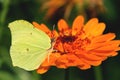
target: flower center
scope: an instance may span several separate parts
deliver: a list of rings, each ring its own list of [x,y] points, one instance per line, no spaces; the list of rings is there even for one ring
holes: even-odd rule
[[[63,44],[64,43],[74,42],[76,38],[75,36],[62,36],[64,37],[60,37],[60,38]]]
[[[74,36],[70,35],[72,34],[66,35],[60,35],[57,39],[56,43],[55,48],[59,53],[60,51],[61,56],[63,54],[69,54],[70,53],[75,54],[77,50],[78,51],[81,52],[79,51],[84,51],[86,48],[91,42],[87,37],[85,37],[83,33],[80,33]]]

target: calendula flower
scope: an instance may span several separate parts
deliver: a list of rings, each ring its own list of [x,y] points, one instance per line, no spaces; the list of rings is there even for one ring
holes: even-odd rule
[[[120,50],[119,44],[120,46],[120,40],[112,40],[117,36],[113,33],[102,34],[105,29],[105,24],[103,23],[99,23],[97,18],[94,18],[90,20],[84,25],[84,20],[83,16],[79,16],[77,17],[76,17],[72,25],[72,27],[69,27],[65,20],[61,19],[58,23],[58,32],[56,31],[50,31],[46,26],[42,24],[38,24],[35,22],[33,22],[33,25],[41,30],[42,30],[48,34],[51,38],[56,37],[57,37],[55,45],[53,47],[55,51],[52,52],[49,57],[49,61],[48,62],[48,58],[44,61],[42,65],[38,68],[37,72],[43,74],[41,73],[45,73],[50,67],[51,66],[55,66],[58,68],[63,68],[65,69],[72,66],[75,66],[83,70],[91,68],[91,66],[97,66],[99,65],[105,60],[109,57],[115,56],[118,54],[117,51]]]
[[[47,10],[46,14],[45,19],[50,19],[53,15],[57,14],[58,15],[57,13],[59,12],[60,14],[61,12],[65,14],[63,15],[65,19],[68,19],[72,10],[73,9],[75,8],[77,10],[78,14],[82,14],[87,15],[87,13],[86,13],[87,11],[90,15],[87,16],[94,17],[98,16],[97,15],[97,14],[105,12],[105,8],[103,0],[45,0],[42,5],[41,9],[42,11],[47,9]]]
[[[87,8],[86,9],[88,17],[91,17],[89,18],[94,17],[95,17],[100,14],[102,13],[106,13],[107,12],[104,2],[104,0],[86,0]]]

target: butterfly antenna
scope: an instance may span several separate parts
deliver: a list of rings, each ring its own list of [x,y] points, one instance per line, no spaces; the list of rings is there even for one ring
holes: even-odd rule
[[[53,46],[55,45],[56,38],[54,36],[53,32],[55,29],[55,25],[54,23],[52,31],[53,37],[51,40],[51,50],[53,50]],[[50,52],[48,55],[48,62],[49,64],[50,56]]]
[[[56,39],[53,32],[55,29],[55,25],[54,23],[52,31],[52,35],[53,37],[51,39],[51,44],[53,44],[56,40]]]
[[[52,31],[53,30],[55,30],[55,25],[54,23]]]

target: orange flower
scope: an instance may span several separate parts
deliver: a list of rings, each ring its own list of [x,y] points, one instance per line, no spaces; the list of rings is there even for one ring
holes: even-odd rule
[[[82,16],[78,16],[74,21],[72,27],[69,27],[68,25],[63,19],[59,20],[58,24],[58,28],[59,32],[58,33],[55,31],[50,31],[46,26],[42,24],[40,25],[34,22],[34,26],[46,32],[51,38],[53,37],[57,37],[56,44],[55,42],[54,48],[55,52],[50,53],[49,62],[48,62],[47,58],[43,63],[38,69],[37,72],[40,73],[45,73],[50,67],[51,66],[55,66],[59,68],[67,68],[72,66],[76,66],[81,69],[88,69],[92,66],[97,66],[101,64],[101,62],[108,58],[109,57],[118,55],[116,51],[120,50],[119,44],[120,46],[120,40],[112,40],[115,38],[115,34],[113,33],[102,34],[105,28],[105,24],[103,23],[99,23],[97,18],[94,18],[88,21],[87,24],[84,25],[84,19]],[[53,35],[55,36],[50,36]]]
[[[68,19],[73,8],[75,8],[77,11],[77,13],[81,13],[85,15],[87,15],[87,13],[85,12],[90,12],[88,16],[92,17],[96,17],[98,15],[96,14],[103,13],[105,12],[105,8],[103,0],[47,0],[43,2],[41,9],[42,11],[47,9],[47,10],[46,14],[45,19],[50,19],[53,15],[57,14],[58,15],[57,13],[62,13],[60,12],[61,10],[64,14],[63,15],[65,19]],[[87,9],[89,11],[86,11]]]

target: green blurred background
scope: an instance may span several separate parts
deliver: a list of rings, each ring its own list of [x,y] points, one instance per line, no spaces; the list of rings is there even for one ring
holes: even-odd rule
[[[79,10],[79,7],[77,10],[74,6],[68,16],[66,16],[63,14],[65,11],[65,5],[61,7],[57,10],[51,16],[46,19],[43,17],[47,16],[44,14],[47,14],[47,10],[41,10],[41,8],[47,0],[0,0],[0,80],[65,80],[66,72],[66,70],[62,69],[57,69],[56,67],[52,67],[47,73],[41,75],[36,73],[36,71],[33,71],[29,72],[19,68],[13,67],[11,61],[9,51],[10,46],[11,42],[11,36],[10,31],[7,24],[15,20],[22,19],[27,20],[30,22],[35,21],[39,23],[43,23],[47,24],[48,27],[52,29],[53,24],[57,24],[57,21],[62,18],[64,18],[68,21],[69,25],[71,25],[73,20],[76,16],[81,14],[82,16],[83,14],[86,19],[86,21],[93,17],[97,17],[101,21],[106,23],[107,27],[105,31],[105,33],[109,32],[113,32],[117,35],[116,39],[120,39],[120,15],[119,17],[120,12],[119,7],[120,7],[119,0],[103,0],[104,5],[99,7],[104,8],[105,8],[105,11],[97,11],[96,7],[95,10],[93,7],[92,12],[89,8],[89,6],[86,6],[86,5]],[[101,69],[103,80],[120,80],[120,55],[118,54],[117,56],[110,58],[103,62],[101,66]],[[69,80],[95,80],[94,70],[93,68],[86,70],[81,70],[77,68],[73,67],[69,68]],[[96,13],[94,14],[96,15],[92,16],[93,14],[91,13]]]

